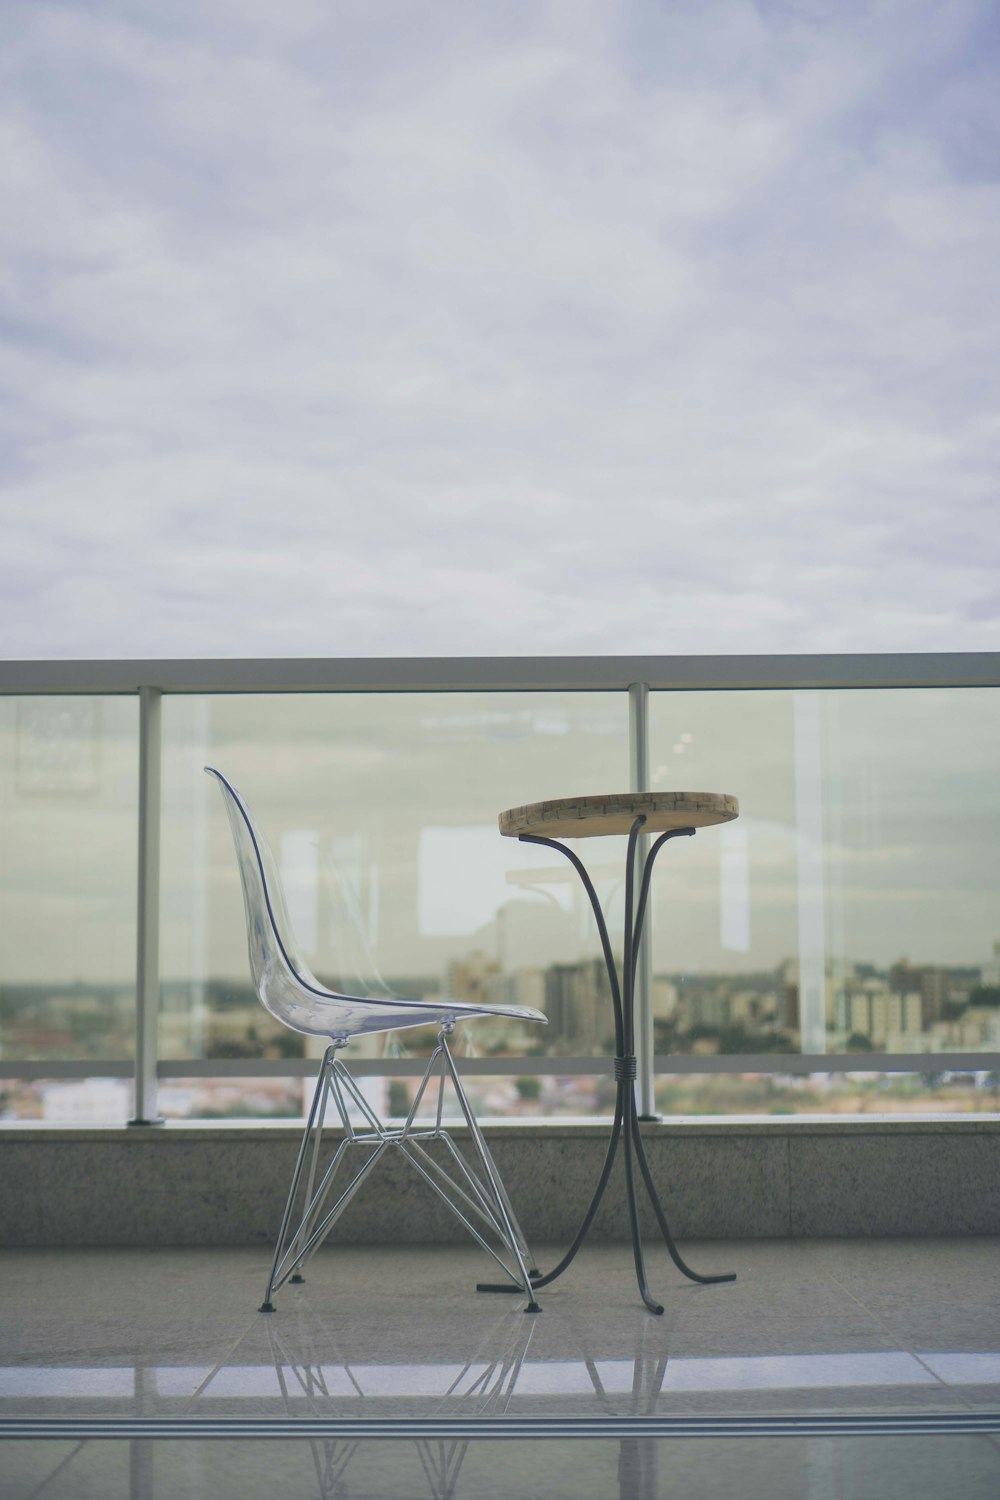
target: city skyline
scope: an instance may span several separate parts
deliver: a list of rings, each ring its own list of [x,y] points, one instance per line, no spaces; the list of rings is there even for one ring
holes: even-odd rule
[[[989,959],[977,965],[914,965],[902,957],[886,970],[864,960],[829,964],[825,978],[823,1051],[1000,1051],[1000,941]],[[613,1049],[613,1011],[602,957],[590,956],[572,962],[509,970],[475,949],[452,961],[438,977],[411,975],[388,981],[389,991],[426,998],[444,995],[482,1005],[527,1005],[544,1010],[550,1021],[544,1033],[523,1032],[506,1020],[482,1026],[475,1040],[502,1057],[526,1045],[531,1055],[609,1055]],[[654,970],[650,996],[657,1052],[800,1052],[799,962],[789,958],[775,969],[719,974]],[[0,1058],[62,1048],[77,1056],[81,1040],[90,1037],[89,1056],[128,1057],[134,1017],[134,993],[128,985],[7,985],[0,986]],[[263,1013],[248,977],[212,975],[205,980],[163,981],[159,1011],[160,1052],[167,1057],[302,1056],[308,1048]],[[357,1055],[379,1055],[383,1041],[356,1048]]]

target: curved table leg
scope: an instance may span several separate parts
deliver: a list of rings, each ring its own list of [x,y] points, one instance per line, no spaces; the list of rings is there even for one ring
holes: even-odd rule
[[[693,1281],[702,1284],[709,1284],[736,1281],[736,1273],[704,1275],[694,1271],[684,1261],[676,1247],[654,1184],[638,1128],[636,1128],[633,1137],[635,1153],[650,1201],[666,1246],[675,1264],[684,1275]]]
[[[705,1276],[692,1270],[679,1254],[653,1181],[638,1125],[633,1091],[630,1098],[631,1132],[626,1125],[626,1134],[638,1162],[645,1186],[664,1241],[675,1264],[684,1275],[696,1283],[707,1284],[734,1281],[737,1274],[731,1273]],[[634,977],[654,862],[663,845],[673,837],[694,836],[695,830],[692,826],[668,831],[659,836],[648,853],[642,873],[639,896],[634,921],[630,934],[626,923],[626,943],[630,945],[630,966],[627,971],[626,993],[623,1001],[626,1017],[626,1026],[630,1031],[632,1008],[634,1004]],[[644,1290],[640,1277],[640,1291]]]
[[[653,1314],[662,1315],[664,1308],[651,1296],[646,1277],[637,1206],[633,1157],[638,1131],[635,1115],[634,1085],[622,1083],[618,1086],[621,1091],[628,1090],[629,1096],[625,1106],[624,1134],[625,1138],[624,1151],[627,1202],[636,1275],[639,1292],[646,1307]]]
[[[637,838],[646,817],[639,815],[630,831],[626,875],[626,904],[622,983],[620,987],[606,925],[592,882],[578,856],[556,840],[524,834],[521,841],[546,845],[565,855],[577,870],[594,911],[609,979],[615,1016],[616,1052],[614,1067],[617,1083],[616,1106],[611,1135],[599,1180],[580,1226],[567,1252],[552,1270],[546,1274],[530,1273],[532,1290],[552,1284],[569,1267],[586,1239],[606,1190],[618,1145],[623,1135],[627,1206],[638,1289],[648,1311],[659,1316],[664,1310],[648,1289],[639,1221],[635,1173],[636,1160],[662,1236],[675,1265],[687,1278],[702,1285],[735,1281],[735,1272],[705,1276],[689,1268],[678,1252],[657,1193],[640,1135],[634,1087],[636,1063],[633,1053],[634,1027],[634,977],[653,864],[664,843],[672,837],[694,835],[694,828],[673,829],[657,838],[644,863],[637,903],[634,908],[634,854]],[[484,1292],[509,1293],[521,1290],[511,1284],[478,1283],[477,1290]]]

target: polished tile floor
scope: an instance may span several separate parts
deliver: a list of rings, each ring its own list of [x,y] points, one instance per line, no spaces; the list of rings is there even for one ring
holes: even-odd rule
[[[0,1259],[0,1500],[191,1497],[359,1500],[363,1497],[630,1497],[737,1495],[839,1500],[846,1496],[1000,1497],[1000,1243],[978,1239],[750,1243],[684,1246],[698,1269],[737,1271],[734,1284],[701,1288],[684,1280],[663,1256],[650,1255],[650,1281],[666,1306],[661,1319],[649,1315],[636,1297],[628,1246],[589,1246],[562,1280],[543,1294],[541,1316],[524,1315],[520,1298],[477,1295],[475,1280],[488,1272],[475,1249],[331,1248],[314,1260],[305,1286],[283,1288],[274,1315],[258,1314],[267,1256],[255,1250],[6,1252]]]

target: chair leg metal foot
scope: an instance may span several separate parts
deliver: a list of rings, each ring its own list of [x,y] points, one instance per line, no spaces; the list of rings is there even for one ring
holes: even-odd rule
[[[273,1303],[266,1301],[259,1306],[259,1312],[264,1313],[272,1313],[275,1311]]]
[[[526,1314],[540,1313],[542,1310],[539,1304],[532,1300],[525,1309]]]
[[[297,1272],[289,1278],[291,1284],[297,1285],[305,1283],[305,1278]]]

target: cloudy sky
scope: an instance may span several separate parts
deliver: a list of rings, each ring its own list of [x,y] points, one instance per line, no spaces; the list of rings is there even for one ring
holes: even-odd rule
[[[1000,14],[993,0],[271,0],[6,0],[2,5],[2,515],[0,655],[17,656],[323,655],[1000,649],[998,461],[1000,450]]]

